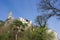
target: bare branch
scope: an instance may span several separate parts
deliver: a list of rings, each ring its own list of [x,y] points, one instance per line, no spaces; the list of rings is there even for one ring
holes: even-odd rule
[[[41,0],[39,4],[39,8],[41,11],[41,9],[46,12],[47,10],[49,10],[47,11],[52,10],[51,14],[46,14],[51,17],[52,16],[57,15],[55,16],[60,16],[60,14],[56,13],[59,12],[60,12],[60,8],[59,10],[58,8],[54,6],[57,1],[58,3],[58,0]]]

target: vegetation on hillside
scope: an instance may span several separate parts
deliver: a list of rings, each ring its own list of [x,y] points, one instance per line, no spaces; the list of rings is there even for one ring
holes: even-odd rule
[[[40,16],[36,18],[37,20],[36,21],[38,25],[34,26],[32,25],[30,29],[29,27],[26,31],[25,28],[29,26],[25,23],[25,24],[18,20],[14,20],[9,26],[9,30],[3,34],[1,35],[0,36],[0,40],[53,40],[54,39],[54,35],[53,32],[49,33],[47,32],[48,28],[46,25],[46,20],[42,18],[44,17]]]
[[[5,22],[1,20],[0,21],[0,27],[4,26],[4,24]]]

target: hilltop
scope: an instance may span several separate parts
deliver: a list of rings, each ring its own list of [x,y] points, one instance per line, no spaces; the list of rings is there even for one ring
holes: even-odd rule
[[[34,26],[36,25],[33,25],[32,21],[26,19],[21,17],[15,19],[12,15],[12,11],[10,11],[8,16],[6,20],[7,21],[0,21],[0,40],[41,40],[39,39],[45,40],[49,39],[50,40],[54,39],[52,40],[58,40],[58,37],[56,32],[46,27],[39,27],[38,25]],[[46,38],[47,38],[47,39],[46,39]]]

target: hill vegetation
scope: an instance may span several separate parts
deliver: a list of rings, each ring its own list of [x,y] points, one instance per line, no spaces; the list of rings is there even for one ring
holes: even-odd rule
[[[21,23],[23,22],[19,20],[14,20],[11,24],[10,23],[8,27],[7,24],[5,28],[4,24],[6,23],[2,21],[0,21],[1,22],[0,27],[0,40],[54,40],[55,37],[53,36],[55,36],[53,31],[49,33],[48,33],[47,29],[48,31],[49,29],[44,22],[43,26],[42,23],[40,26],[39,22],[43,21],[41,20],[42,21],[37,20],[38,24],[37,22],[38,25],[34,26],[36,25],[33,25],[27,29],[25,28],[29,26],[25,23],[26,24]],[[43,17],[37,17],[41,19]]]

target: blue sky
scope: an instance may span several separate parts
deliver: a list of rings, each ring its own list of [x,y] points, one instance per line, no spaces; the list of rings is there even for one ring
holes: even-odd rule
[[[41,11],[39,14],[37,11],[37,5],[39,1],[37,0],[0,0],[0,20],[6,20],[8,16],[9,11],[11,10],[13,14],[13,15],[15,18],[22,17],[33,21],[34,23],[36,16],[41,14]],[[48,23],[48,27],[56,31],[60,37],[60,31],[59,33],[60,29],[60,20],[55,19],[58,17],[53,17],[49,19]]]

